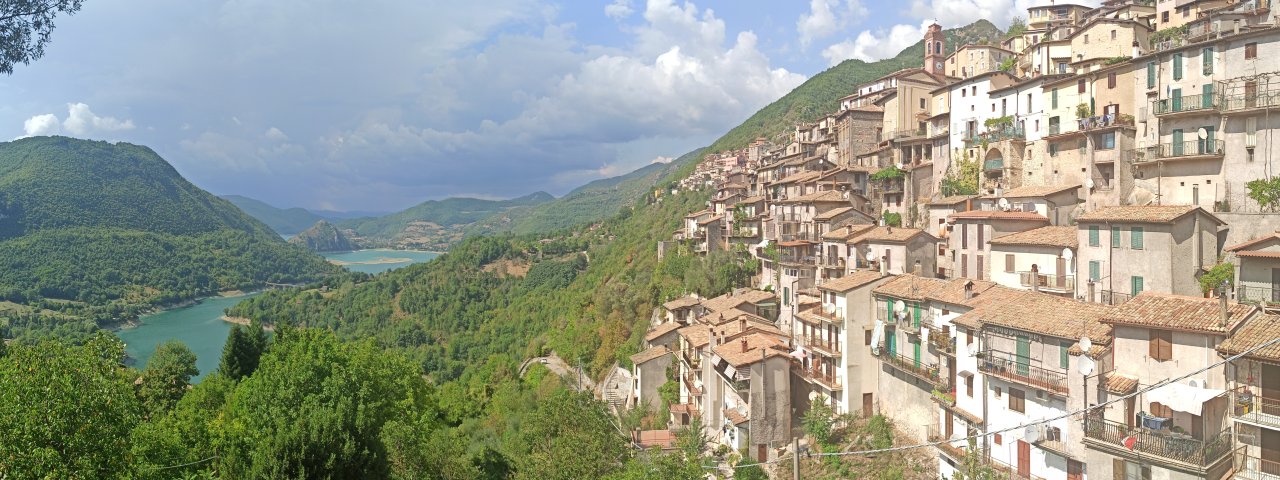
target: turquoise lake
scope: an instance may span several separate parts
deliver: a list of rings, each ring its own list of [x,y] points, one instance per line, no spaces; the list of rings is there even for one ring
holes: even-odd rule
[[[143,368],[158,345],[169,340],[179,340],[186,344],[197,356],[197,363],[200,373],[196,380],[215,370],[220,360],[222,348],[232,325],[221,320],[225,309],[255,294],[241,296],[205,299],[196,304],[141,317],[138,326],[121,329],[115,333],[126,343],[126,351],[138,369]],[[323,254],[331,260],[344,263],[347,269],[374,274],[433,259],[440,254],[431,252],[386,250],[378,249]]]

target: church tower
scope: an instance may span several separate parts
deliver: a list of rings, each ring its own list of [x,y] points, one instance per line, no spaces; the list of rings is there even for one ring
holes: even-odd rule
[[[944,46],[944,35],[940,26],[936,23],[929,25],[924,37],[925,50],[924,67],[925,71],[935,76],[940,76],[944,75],[944,61],[946,57]]]

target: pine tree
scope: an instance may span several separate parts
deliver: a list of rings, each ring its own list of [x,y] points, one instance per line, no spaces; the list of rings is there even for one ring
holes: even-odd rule
[[[224,347],[219,371],[226,377],[237,381],[251,373],[248,368],[249,352],[253,347],[250,340],[245,334],[241,326],[236,326],[231,329]]]

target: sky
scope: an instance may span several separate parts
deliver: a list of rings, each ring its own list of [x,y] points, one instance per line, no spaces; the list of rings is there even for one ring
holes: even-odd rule
[[[88,0],[79,14],[59,18],[45,57],[0,79],[0,138],[52,135],[142,144],[154,149],[194,183],[216,194],[241,194],[281,206],[336,210],[393,211],[427,200],[456,196],[511,198],[542,190],[558,196],[589,181],[618,175],[704,146],[810,77],[848,58],[874,60],[893,56],[922,37],[922,28],[935,21],[950,29],[984,18],[1003,28],[1036,0],[727,0],[680,2],[665,0],[552,1],[315,0]]]

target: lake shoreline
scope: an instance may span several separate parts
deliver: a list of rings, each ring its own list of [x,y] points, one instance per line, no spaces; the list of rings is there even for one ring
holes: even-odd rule
[[[249,326],[252,324],[252,319],[241,317],[233,317],[224,314],[220,318],[222,321],[236,325]],[[269,331],[274,331],[274,325],[264,324],[263,325],[264,330]]]
[[[254,290],[247,292],[240,290],[228,290],[218,292],[214,294],[162,305],[153,306],[142,312],[135,318],[110,322],[100,325],[102,329],[114,333],[124,330],[140,327],[143,323],[141,317],[150,316],[191,307],[207,300],[216,299],[225,299],[245,297],[263,292],[263,290]]]

